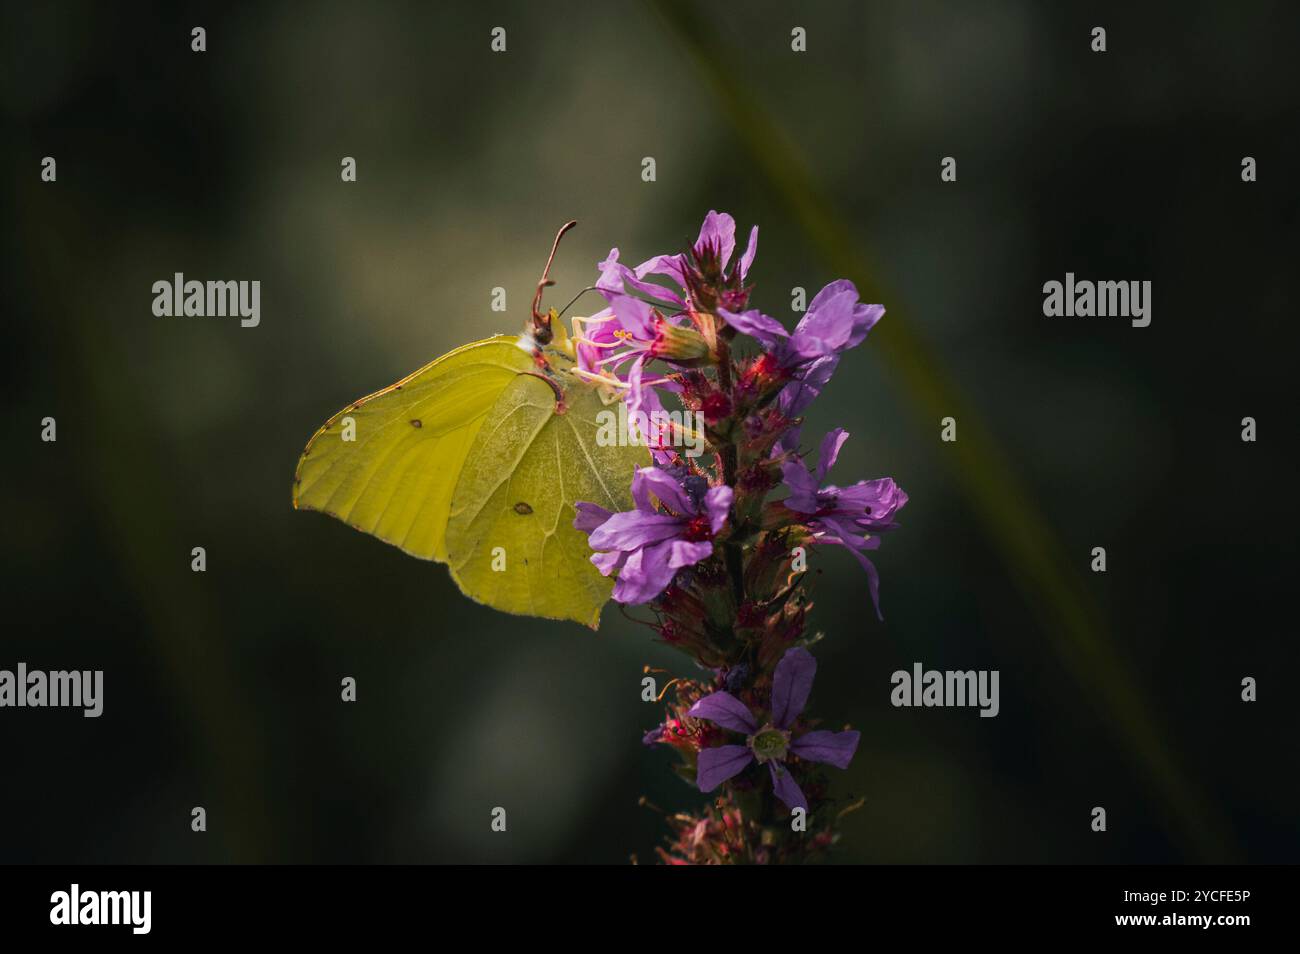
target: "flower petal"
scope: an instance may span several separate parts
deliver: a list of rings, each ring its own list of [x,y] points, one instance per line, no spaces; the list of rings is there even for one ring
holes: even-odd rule
[[[690,516],[696,514],[696,508],[677,479],[662,469],[655,467],[642,467],[634,473],[632,490],[634,498],[639,501],[644,499],[647,492],[653,493],[665,506],[680,515]]]
[[[682,521],[668,514],[650,513],[640,510],[632,510],[613,514],[590,533],[589,544],[593,550],[630,550],[664,541],[681,533]]]
[[[667,555],[673,540],[653,546],[634,550],[621,568],[612,595],[613,600],[626,604],[637,604],[646,603],[658,596],[671,582],[677,571],[670,564]]]
[[[829,283],[820,290],[808,306],[805,318],[815,312],[831,310],[839,306],[834,303],[850,294],[855,302],[858,296],[856,287],[852,281],[847,279],[839,279]]]
[[[735,247],[735,220],[730,214],[710,210],[704,219],[695,246],[697,250],[709,245],[718,250],[719,270],[724,273]]]
[[[616,342],[615,332],[620,329],[611,309],[607,307],[584,320],[581,333],[577,335],[578,327],[575,323],[575,339],[580,338],[586,340],[575,340],[575,352],[579,367],[583,371],[598,372],[602,369],[599,363],[606,354],[606,349],[597,346]]]
[[[790,809],[801,808],[807,811],[807,801],[803,792],[784,765],[776,761],[771,761],[769,765],[775,795]]]
[[[709,541],[695,541],[673,540],[657,546],[668,548],[666,557],[669,568],[678,569],[693,565],[710,556],[713,551],[713,544]]]
[[[876,549],[880,546],[878,538],[865,536],[857,532],[856,524],[847,515],[832,513],[817,517],[813,522],[816,529],[823,532],[825,536],[819,538],[857,549]]]
[[[602,273],[595,286],[600,293],[610,300],[615,296],[626,295],[629,288],[652,299],[679,307],[683,306],[684,302],[679,295],[664,286],[655,283],[643,281],[634,270],[618,262],[619,252],[618,248],[613,248],[604,262],[598,263],[597,267]]]
[[[610,249],[607,258],[596,266],[602,275],[595,283],[596,289],[607,296],[619,294],[625,294],[624,281],[624,274],[631,271],[628,267],[619,263],[619,249],[615,247]]]
[[[742,281],[746,278],[749,270],[756,255],[757,248],[758,226],[754,225],[751,230],[748,244],[745,251],[741,257],[739,266],[740,272],[740,277]]]
[[[810,694],[817,667],[816,660],[806,648],[796,646],[788,649],[774,670],[772,686],[772,719],[777,728],[787,729],[803,711]]]
[[[803,759],[829,764],[841,769],[847,769],[856,751],[860,737],[860,732],[852,730],[834,732],[826,730],[816,730],[807,733],[794,740],[788,750]]]
[[[790,418],[798,417],[819,395],[832,376],[839,362],[839,355],[831,355],[816,360],[807,365],[780,393],[777,400],[778,408],[785,417]],[[782,449],[793,449],[795,444],[782,440]]]
[[[616,295],[611,298],[610,305],[619,323],[625,331],[631,333],[635,339],[644,342],[652,342],[655,337],[655,331],[652,306],[639,299],[624,295]]]
[[[643,384],[643,376],[644,366],[649,357],[648,352],[641,352],[633,361],[628,371],[627,378],[628,388],[625,400],[630,418],[638,421],[643,413],[648,421],[647,407],[651,407],[657,398],[653,386]]]
[[[789,333],[777,320],[754,309],[738,313],[719,308],[718,313],[733,329],[758,340],[769,347],[773,347],[780,341],[789,337]]]
[[[858,301],[858,291],[850,280],[838,280],[827,285],[814,298],[791,338],[791,349],[804,360],[810,360],[833,353],[838,353],[860,344],[870,329],[884,314],[884,306],[863,304]]]
[[[700,699],[686,714],[692,717],[709,720],[725,728],[748,735],[754,734],[759,727],[750,710],[745,704],[726,691],[718,691]]]
[[[621,569],[628,559],[630,552],[614,550],[606,552],[596,552],[590,558],[590,562],[595,565],[602,575],[607,577]]]
[[[715,535],[720,532],[728,517],[734,494],[733,489],[725,484],[709,488],[705,495],[704,506],[704,513],[708,516],[711,533]]]
[[[827,474],[836,461],[840,449],[849,436],[848,432],[842,428],[835,428],[825,435],[820,448],[816,479],[819,486],[824,482]]]
[[[790,494],[784,501],[786,507],[804,514],[815,514],[819,508],[817,497],[817,483],[801,461],[797,460],[785,460],[781,466],[784,481],[790,490]]]
[[[855,525],[865,529],[882,530],[895,528],[894,516],[908,502],[908,496],[892,478],[879,478],[873,480],[861,481],[847,488],[837,488],[836,511],[851,517]]]
[[[685,275],[686,264],[683,254],[674,255],[660,255],[646,261],[637,266],[634,271],[635,277],[639,280],[643,280],[648,274],[662,275],[671,279],[684,288],[686,284]],[[670,289],[662,288],[663,294],[677,297]]]
[[[640,403],[635,403],[632,393],[625,395],[625,403],[628,409],[630,422],[640,420],[637,410],[641,411],[647,422],[656,420],[655,412],[664,412],[665,408],[655,386],[640,385],[636,397]],[[650,446],[652,458],[657,465],[667,466],[675,456],[672,450]],[[635,498],[638,508],[653,510],[653,504],[643,494],[643,499]],[[633,367],[639,384],[642,367]],[[661,384],[667,390],[673,390],[673,385]]]
[[[702,792],[709,792],[725,781],[735,776],[749,765],[753,760],[753,754],[746,745],[725,745],[700,750],[698,757],[697,778],[697,785]]]
[[[593,503],[583,501],[575,502],[575,518],[572,525],[580,531],[589,534],[608,519],[612,515],[610,511]]]

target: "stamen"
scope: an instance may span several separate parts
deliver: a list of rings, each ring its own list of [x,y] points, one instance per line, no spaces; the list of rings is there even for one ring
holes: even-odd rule
[[[676,683],[683,681],[679,678],[674,678],[667,683],[659,694],[656,701],[661,702],[670,687]]]
[[[584,345],[599,349],[608,349],[622,346],[620,342],[598,342],[585,337],[575,337],[573,340],[578,343]]]
[[[630,384],[614,377],[584,370],[580,368],[576,367],[569,369],[569,373],[594,383],[616,388],[628,388]]]
[[[632,348],[619,354],[600,359],[596,365],[603,365],[612,363],[616,365],[621,362],[628,359],[645,350],[644,348]]]
[[[586,333],[583,329],[586,325],[601,324],[614,319],[613,314],[602,317],[582,317],[576,316],[571,319],[575,337]]]
[[[855,802],[842,809],[836,816],[837,821],[841,820],[846,816],[862,808],[865,803],[865,797],[861,797]]]

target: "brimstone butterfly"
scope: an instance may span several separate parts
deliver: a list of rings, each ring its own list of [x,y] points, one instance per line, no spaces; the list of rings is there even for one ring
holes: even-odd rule
[[[391,386],[355,401],[329,419],[308,442],[295,471],[293,506],[298,509],[323,511],[416,557],[445,563],[462,591],[475,600],[510,613],[576,621],[594,628],[614,585],[593,566],[586,535],[573,528],[576,501],[589,501],[613,511],[631,509],[630,484],[635,468],[649,463],[648,449],[633,442],[598,442],[598,414],[615,396],[576,374],[573,347],[553,310],[538,314],[542,291],[549,284],[549,259],[533,301],[532,318],[521,336],[500,335],[457,348]]]

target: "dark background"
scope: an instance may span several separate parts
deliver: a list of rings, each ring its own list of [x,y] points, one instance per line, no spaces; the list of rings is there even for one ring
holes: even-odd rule
[[[288,503],[294,464],[309,435],[333,411],[465,341],[518,329],[556,227],[580,220],[557,259],[555,305],[588,283],[611,244],[631,263],[687,244],[710,207],[761,225],[755,304],[792,322],[789,291],[846,276],[889,313],[828,388],[804,434],[839,425],[853,433],[835,477],[896,476],[912,499],[878,557],[887,623],[874,620],[857,563],[840,551],[817,553],[818,713],[862,730],[860,753],[835,790],[866,799],[845,821],[842,860],[897,862],[1297,861],[1294,619],[1297,108],[1295,6],[1284,4],[897,3],[654,3],[6,5],[0,25],[4,182],[3,667],[105,669],[105,712],[0,709],[0,862],[649,861],[663,825],[637,796],[674,811],[703,804],[639,738],[660,713],[640,700],[641,666],[690,667],[610,609],[600,630],[502,616],[460,597],[445,571]],[[938,669],[1000,669],[1001,715],[890,706],[890,674],[917,661]],[[1081,278],[1153,281],[1153,321],[1044,319],[1041,286],[1070,270]],[[261,280],[262,322],[153,317],[151,284],[178,271],[191,278]],[[939,442],[939,418],[958,418],[958,443]],[[490,809],[508,809],[508,834],[489,832]],[[1108,548],[1109,572],[1088,572],[1095,545]],[[340,182],[341,157],[357,157],[359,182]],[[939,182],[941,157],[957,157],[958,182]],[[496,285],[508,288],[509,315],[488,308]],[[340,679],[358,679],[359,702],[340,702]],[[1091,27],[1107,27],[1108,53],[1090,51]],[[1259,702],[1239,701],[1245,675],[1259,679]],[[58,183],[39,181],[44,155],[58,159]],[[208,809],[208,832],[190,832],[192,806]],[[495,25],[508,29],[508,53],[488,50]],[[808,29],[808,53],[789,50],[794,25]],[[58,443],[39,441],[44,416],[58,419]],[[1245,415],[1259,420],[1258,443],[1239,440]],[[658,182],[641,182],[641,157],[657,158]],[[1258,159],[1259,182],[1240,181],[1245,155]],[[189,50],[194,25],[207,28],[207,53]],[[209,571],[191,573],[190,548],[202,545]],[[1108,809],[1108,832],[1089,830],[1096,805]]]

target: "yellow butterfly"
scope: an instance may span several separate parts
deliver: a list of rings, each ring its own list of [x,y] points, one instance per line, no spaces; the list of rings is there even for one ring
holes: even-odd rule
[[[576,501],[590,501],[612,511],[631,509],[630,484],[634,469],[650,462],[647,447],[631,442],[597,441],[599,411],[612,399],[609,391],[576,371],[574,348],[553,310],[537,312],[555,253],[554,245],[533,300],[532,317],[521,336],[500,335],[457,348],[390,386],[353,402],[328,420],[309,441],[297,464],[293,490],[294,508],[325,512],[414,556],[447,564],[460,589],[473,599],[505,612],[576,621],[594,628],[614,585],[591,564],[587,536],[573,527]],[[570,221],[556,236],[555,245],[574,223]]]

